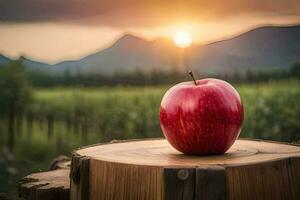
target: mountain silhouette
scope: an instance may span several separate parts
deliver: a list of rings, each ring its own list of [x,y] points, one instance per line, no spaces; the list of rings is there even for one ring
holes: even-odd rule
[[[0,54],[0,64],[4,64],[10,61],[10,59],[9,58],[5,56]]]
[[[295,62],[300,60],[300,26],[282,27],[269,26],[255,29],[242,34],[234,38],[198,47],[192,50],[191,61],[191,66],[197,70],[216,71],[214,72],[226,71],[235,69],[256,68],[285,67],[290,65]]]
[[[191,69],[200,73],[222,73],[236,70],[255,69],[266,69],[276,67],[285,67],[289,66],[293,63],[300,60],[300,25],[298,26],[290,26],[284,27],[272,26],[260,27],[226,40],[220,41],[205,45],[195,45],[185,50],[185,60],[186,68]],[[146,40],[130,34],[126,34],[120,38],[108,48],[82,58],[78,60],[63,61],[54,65],[38,62],[24,58],[24,64],[33,70],[44,70],[49,72],[62,73],[67,70],[71,72],[90,73],[112,74],[116,72],[123,72],[128,73],[137,70],[144,71],[180,69],[180,58],[182,50],[174,46],[173,42],[163,38],[159,38],[155,40]],[[0,63],[4,63],[9,60],[5,57],[0,55]]]
[[[85,57],[79,60],[71,61],[65,61],[57,64],[52,68],[58,71],[63,71],[67,69],[73,71],[79,71],[85,73],[97,73],[110,74],[116,72],[131,72],[137,70],[148,71],[156,69],[168,69],[173,65],[168,62],[174,60],[171,53],[177,48],[173,47],[175,46],[158,43],[156,40],[152,41],[148,41],[130,34],[126,34],[115,42],[112,46],[108,48]]]

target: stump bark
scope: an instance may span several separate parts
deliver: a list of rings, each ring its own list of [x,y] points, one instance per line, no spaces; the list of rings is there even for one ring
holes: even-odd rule
[[[103,200],[177,200],[211,200],[218,199],[237,200],[270,199],[274,200],[285,199],[300,199],[300,147],[281,143],[244,139],[236,141],[229,151],[222,155],[206,156],[190,156],[182,154],[170,146],[166,140],[162,139],[147,140],[129,141],[96,145],[79,149],[73,152],[70,177],[71,185],[70,196],[72,200],[94,200],[98,199]]]

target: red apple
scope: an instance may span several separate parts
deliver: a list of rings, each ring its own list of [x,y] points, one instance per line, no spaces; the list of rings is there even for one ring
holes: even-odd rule
[[[239,95],[232,85],[224,81],[216,79],[204,79],[191,82],[186,82],[175,85],[166,92],[162,100],[160,108],[160,125],[165,137],[174,148],[184,153],[189,154],[207,155],[212,154],[221,154],[226,152],[232,145],[239,135],[241,128],[244,116],[243,106]]]

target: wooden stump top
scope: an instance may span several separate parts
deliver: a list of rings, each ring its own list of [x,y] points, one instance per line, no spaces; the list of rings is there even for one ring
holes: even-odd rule
[[[70,194],[70,181],[69,177],[70,171],[70,159],[65,156],[59,156],[51,162],[50,169],[51,171],[36,173],[27,176],[20,180],[19,185],[19,195],[22,199],[31,200],[68,200],[70,197],[69,192]]]
[[[177,151],[164,139],[150,139],[146,140],[132,140],[91,146],[80,149],[74,152],[76,155],[90,158],[96,160],[107,162],[125,164],[149,166],[153,166],[166,167],[170,166],[189,167],[196,167],[200,165],[221,165],[228,166],[245,165],[279,160],[291,157],[300,157],[300,147],[297,146],[274,142],[255,140],[241,139],[237,140],[231,148],[223,155],[199,156],[193,156],[185,155]]]
[[[29,175],[25,177],[20,181],[19,188],[19,196],[27,200],[65,200],[69,199],[70,182],[69,177],[70,169],[58,169],[58,170],[36,173]]]

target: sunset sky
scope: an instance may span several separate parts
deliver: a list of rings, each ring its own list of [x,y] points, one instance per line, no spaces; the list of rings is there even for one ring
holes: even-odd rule
[[[188,31],[192,36],[194,43],[202,44],[231,37],[245,31],[259,26],[272,24],[276,25],[295,24],[300,24],[300,0],[228,0],[224,1],[208,0],[186,0],[182,1],[176,0],[171,1],[157,0],[121,0],[117,1],[97,0],[0,0],[0,53],[13,58],[23,55],[33,59],[54,63],[66,59],[76,59],[106,47],[126,32],[148,39],[163,37],[172,38],[177,31]]]

